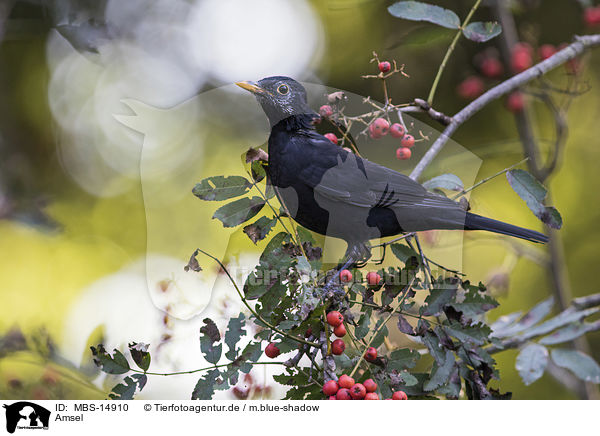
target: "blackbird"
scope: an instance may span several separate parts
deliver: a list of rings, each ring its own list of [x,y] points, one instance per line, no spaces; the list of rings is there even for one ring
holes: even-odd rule
[[[536,242],[547,242],[547,237],[541,233],[467,212],[457,202],[426,190],[422,185],[405,175],[360,157],[334,144],[315,130],[314,122],[318,115],[308,106],[306,89],[294,79],[283,76],[266,77],[258,82],[237,82],[238,86],[254,94],[269,120],[271,131],[268,142],[268,180],[294,220],[304,227],[317,233],[342,239],[348,243],[347,257],[357,259],[370,258],[370,252],[366,244],[369,240],[412,232],[437,229],[460,230],[484,230]]]

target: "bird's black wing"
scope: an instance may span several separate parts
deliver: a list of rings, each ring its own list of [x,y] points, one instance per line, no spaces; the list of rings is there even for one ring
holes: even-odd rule
[[[465,211],[455,202],[447,198],[427,191],[422,185],[403,174],[357,156],[333,144],[317,133],[310,135],[310,141],[303,140],[301,145],[304,149],[304,159],[310,159],[311,165],[302,165],[302,170],[294,177],[313,188],[316,198],[319,197],[327,210],[342,210],[349,214],[360,215],[362,209],[366,213],[374,208],[384,208],[392,210],[396,215],[402,229],[406,231],[412,231],[432,229],[456,229],[464,227]]]

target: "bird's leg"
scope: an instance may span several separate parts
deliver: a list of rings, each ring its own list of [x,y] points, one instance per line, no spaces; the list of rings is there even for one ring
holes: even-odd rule
[[[413,233],[408,233],[396,238],[395,238],[390,241],[385,242],[377,245],[369,246],[369,249],[378,248],[378,247],[382,247],[383,251],[381,259],[374,261],[375,264],[380,265],[384,262],[386,253],[386,248],[390,245],[398,241],[409,238],[415,234]]]
[[[422,269],[424,268],[426,269],[422,271],[425,273],[426,285],[429,286],[429,281],[434,282],[434,279],[432,275],[428,260],[425,255],[421,247],[419,239],[416,233],[413,235],[421,258]],[[414,250],[414,248],[411,243],[409,238],[407,240],[408,245]]]

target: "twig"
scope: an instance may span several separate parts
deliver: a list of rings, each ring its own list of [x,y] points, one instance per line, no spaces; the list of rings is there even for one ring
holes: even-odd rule
[[[317,343],[314,343],[295,336],[283,331],[272,325],[259,315],[249,304],[239,288],[237,284],[227,269],[224,265],[219,259],[204,251],[198,248],[197,251],[209,257],[218,263],[219,265],[226,274],[236,290],[240,298],[244,304],[253,315],[261,322],[269,328],[284,336],[288,338],[313,347],[317,347],[321,346]]]
[[[455,195],[452,199],[454,200],[462,196],[483,184],[491,180],[496,177],[505,173],[511,170],[525,162],[530,158],[528,157],[511,166],[502,170],[491,176],[485,178],[475,184],[469,188],[463,190]]]
[[[393,317],[397,310],[401,307],[409,292],[416,277],[413,277],[408,285],[405,287],[404,294],[400,299],[398,305],[394,308],[390,314],[380,325],[373,333],[368,341],[365,346],[365,348],[359,357],[359,359],[353,369],[349,376],[352,377],[358,369],[364,357],[366,351],[375,338],[378,334],[392,317]]]
[[[448,61],[455,48],[458,41],[459,40],[464,28],[467,26],[473,15],[479,6],[482,0],[477,0],[473,6],[465,19],[462,24],[459,28],[448,49],[439,68],[429,93],[427,101],[430,105],[434,102],[433,101],[440,79]]]
[[[491,102],[527,83],[545,74],[551,70],[563,64],[579,55],[588,48],[600,45],[600,35],[586,35],[584,36],[576,36],[574,42],[547,59],[537,64],[525,71],[516,75],[502,83],[492,88],[476,99],[452,117],[452,121],[429,149],[418,163],[410,175],[413,180],[417,180],[445,145],[456,130],[465,122]]]

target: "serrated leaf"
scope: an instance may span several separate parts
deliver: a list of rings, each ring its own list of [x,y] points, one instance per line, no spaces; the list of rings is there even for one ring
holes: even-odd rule
[[[423,387],[425,391],[432,391],[443,385],[447,383],[454,369],[456,361],[453,351],[447,350],[445,356],[444,362],[441,366],[434,362],[434,369],[431,378],[425,383]]]
[[[119,350],[115,349],[113,350],[114,356],[111,356],[106,350],[102,344],[100,344],[96,347],[90,347],[94,357],[93,359],[95,364],[108,374],[124,374],[130,370],[130,366],[124,355]]]
[[[541,324],[532,328],[526,332],[526,335],[531,337],[546,334],[556,329],[571,323],[579,321],[600,311],[600,308],[592,308],[580,311],[578,311],[573,308],[569,308],[553,318],[552,318]]]
[[[540,339],[538,342],[545,345],[551,345],[571,341],[583,335],[592,329],[593,325],[586,323],[581,323],[577,322],[569,325],[556,331],[551,334]]]
[[[535,325],[548,315],[554,305],[554,298],[551,297],[539,303],[522,317],[517,323],[499,330],[495,330],[491,335],[498,338],[502,338],[511,336],[521,332]]]
[[[449,304],[455,295],[457,290],[456,288],[449,288],[447,289],[432,289],[429,294],[425,300],[426,306],[423,306],[421,310],[422,315],[429,316],[433,316],[438,314],[443,311],[444,307]]]
[[[485,313],[492,309],[496,308],[499,304],[493,297],[481,293],[472,289],[465,294],[464,300],[460,303],[452,303],[451,306],[456,310],[463,313],[466,318],[471,319],[477,316]]]
[[[433,178],[423,183],[423,187],[430,191],[434,189],[445,189],[455,191],[461,191],[464,189],[464,185],[459,177],[453,174],[444,174]]]
[[[417,350],[413,350],[406,348],[402,349],[396,350],[390,354],[389,360],[387,365],[389,370],[395,370],[400,371],[413,368],[421,356]]]
[[[217,364],[221,356],[222,348],[222,344],[217,342],[221,341],[220,334],[216,325],[210,318],[205,318],[203,321],[205,325],[200,328],[200,345],[201,351],[204,355],[206,360],[210,363]]]
[[[542,376],[547,366],[549,354],[547,348],[541,345],[532,343],[522,349],[516,359],[516,367],[525,385],[530,385]]]
[[[553,361],[556,365],[569,370],[579,378],[584,381],[599,384],[600,382],[600,367],[596,361],[586,354],[575,350],[563,349],[553,349],[551,355]]]
[[[227,177],[223,176],[215,176],[204,179],[193,187],[192,193],[197,197],[203,200],[210,201],[221,201],[240,196],[248,192],[252,185],[246,178],[239,176],[231,176]]]
[[[430,354],[439,365],[443,365],[445,361],[445,351],[441,344],[437,335],[430,331],[427,331],[422,337],[423,342],[428,349]]]
[[[467,38],[475,42],[482,43],[490,40],[497,36],[502,32],[502,28],[500,24],[496,22],[474,22],[467,25],[465,29],[463,29],[463,35]]]
[[[419,259],[419,255],[412,249],[406,245],[402,244],[392,244],[391,247],[393,253],[402,263],[406,264],[407,261],[412,257]]]
[[[214,214],[212,219],[218,219],[222,222],[224,227],[234,227],[253,218],[265,206],[265,201],[259,197],[245,197],[220,207]]]
[[[243,232],[249,237],[251,241],[255,244],[259,241],[265,238],[275,225],[278,221],[274,218],[270,218],[263,216],[255,222],[244,227]]]
[[[354,332],[357,339],[360,340],[364,338],[369,332],[370,318],[371,318],[372,310],[371,308],[367,308],[361,316],[358,322],[358,326],[356,326]]]
[[[236,347],[238,342],[245,332],[244,328],[245,326],[245,317],[244,313],[240,313],[238,317],[233,318],[233,317],[229,319],[227,330],[225,334],[224,341],[228,347],[228,351],[225,355],[227,359],[232,360],[232,361],[236,359],[238,352]]]
[[[406,334],[409,335],[414,336],[416,333],[414,329],[410,323],[401,315],[398,315],[398,328],[401,332]]]
[[[208,372],[204,377],[200,378],[196,384],[192,393],[191,400],[210,400],[214,394],[214,387],[220,374],[218,370],[215,369]]]
[[[389,13],[396,17],[414,21],[427,21],[451,29],[458,29],[460,25],[459,17],[453,12],[438,6],[415,1],[400,1],[388,7]]]
[[[478,345],[483,345],[486,341],[491,330],[484,324],[478,324],[468,327],[464,327],[457,323],[452,323],[451,326],[446,327],[445,329],[447,333],[462,342],[471,343]]]
[[[148,351],[149,344],[131,342],[129,345],[129,349],[133,360],[142,370],[147,371],[149,367],[151,361],[151,357]]]
[[[535,216],[550,227],[556,229],[560,229],[562,225],[562,219],[558,211],[553,207],[546,206],[542,203],[546,199],[547,192],[546,188],[532,175],[527,171],[520,169],[513,169],[506,173],[507,179],[510,185],[520,198],[525,201],[529,209],[533,212]]]

